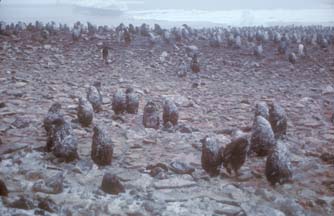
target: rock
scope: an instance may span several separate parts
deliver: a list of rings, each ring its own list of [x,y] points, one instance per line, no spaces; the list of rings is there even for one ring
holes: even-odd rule
[[[170,189],[181,188],[192,187],[196,185],[196,182],[188,180],[183,179],[179,177],[173,177],[175,178],[163,179],[165,180],[160,180],[154,183],[154,188],[159,189]]]
[[[150,176],[152,177],[156,177],[158,179],[164,179],[163,177],[163,173],[166,171],[160,167],[156,167],[152,169],[151,169],[149,173]]]
[[[50,177],[46,180],[40,180],[35,183],[32,188],[33,191],[36,192],[40,192],[50,194],[58,194],[63,192],[63,186],[64,178],[63,173],[59,173],[55,175],[51,177]]]
[[[139,104],[139,99],[138,95],[134,92],[133,88],[129,87],[126,91],[126,111],[131,114],[136,114],[138,112]]]
[[[244,163],[245,162],[248,150],[249,144],[247,137],[243,136],[241,136],[230,143],[224,148],[222,156],[223,166],[231,176],[231,171],[233,170],[238,177],[238,171]]]
[[[103,101],[100,89],[101,87],[101,83],[99,82],[95,82],[94,84],[87,89],[87,100],[92,104],[94,111],[94,112],[98,112],[102,110],[102,101]]]
[[[28,197],[22,195],[22,196],[19,197],[19,199],[17,199],[7,205],[9,206],[7,207],[14,208],[28,210],[30,210],[34,208],[35,208],[33,201]]]
[[[181,133],[192,133],[192,128],[189,127],[183,124],[179,125],[179,126],[177,130]]]
[[[207,136],[206,137],[200,140],[202,144],[202,148],[201,163],[202,167],[211,177],[216,176],[219,174],[221,163],[222,165],[222,150],[215,140],[211,137]]]
[[[109,173],[106,173],[103,177],[101,188],[104,192],[110,194],[117,195],[120,193],[126,192],[118,177]]]
[[[62,117],[54,121],[55,126],[52,134],[51,135],[51,143],[53,143],[49,146],[53,153],[56,157],[60,158],[66,162],[70,162],[74,160],[79,158],[79,156],[77,152],[77,140],[74,134],[71,126],[69,122],[65,121]]]
[[[0,102],[0,109],[5,108],[6,107],[6,103],[4,102]]]
[[[113,155],[113,142],[106,131],[102,127],[98,126],[94,126],[94,134],[92,140],[92,144],[91,157],[92,159],[97,165],[102,166],[110,165],[112,161]]]
[[[9,194],[7,187],[5,183],[1,178],[0,180],[0,196],[8,196],[8,192]]]
[[[322,89],[322,94],[324,95],[333,94],[334,92],[334,87],[330,85],[326,86],[326,87]]]
[[[81,97],[80,99],[79,97],[79,104],[77,110],[77,115],[79,122],[83,127],[87,127],[92,123],[93,119],[93,109],[92,105],[88,101]]]
[[[156,104],[151,101],[150,101],[145,105],[144,109],[143,120],[143,124],[145,128],[151,128],[158,129],[160,125],[160,120],[158,110]]]
[[[276,202],[279,206],[281,211],[285,213],[287,215],[299,216],[303,216],[307,215],[307,213],[301,205],[299,204],[294,200],[289,198],[282,198],[284,199],[280,199],[276,200]]]
[[[196,73],[200,72],[200,67],[196,53],[192,58],[190,65],[190,67],[192,71],[192,72]]]
[[[256,103],[255,110],[255,117],[257,116],[261,116],[267,120],[269,121],[269,108],[266,102],[261,101],[261,102]]]
[[[50,198],[48,197],[44,198],[39,198],[38,208],[39,208],[48,212],[53,213],[57,213],[59,209],[58,208],[57,204]]]
[[[287,149],[283,144],[279,142],[275,148],[274,151],[271,152],[267,158],[265,170],[265,174],[267,179],[270,183],[273,187],[276,183],[283,184],[288,182],[291,181],[292,177],[292,171],[290,161],[289,153]]]
[[[231,216],[235,215],[239,215],[239,214],[242,210],[241,208],[236,206],[230,205],[225,205],[225,206],[221,208],[214,211],[215,214],[222,215]]]
[[[175,161],[170,164],[170,170],[176,173],[177,174],[187,174],[192,175],[192,174],[195,170],[194,168],[182,162],[179,161]]]
[[[321,154],[320,158],[325,162],[329,164],[334,164],[334,154],[327,152],[325,152]]]
[[[285,135],[286,135],[287,125],[287,116],[285,111],[283,107],[278,104],[277,102],[273,102],[270,106],[269,115],[269,121],[271,125],[273,131],[275,135],[275,138],[280,138]]]
[[[270,205],[264,205],[259,203],[257,204],[243,203],[242,202],[241,207],[247,216],[269,216],[267,215],[274,216],[284,216],[286,215],[282,212],[269,206]]]
[[[274,148],[276,146],[276,142],[274,134],[270,124],[266,119],[261,116],[257,116],[255,119],[252,130],[251,141],[251,146],[250,150],[255,153],[259,156],[265,156],[269,154]]]
[[[12,126],[14,126],[16,128],[20,129],[25,128],[29,126],[30,122],[28,119],[20,117],[19,117],[17,118],[16,118],[14,122],[13,121]]]
[[[118,89],[114,95],[113,94],[112,107],[113,110],[116,115],[124,113],[126,110],[126,96],[122,90]]]
[[[173,126],[177,125],[179,116],[178,109],[174,102],[170,100],[166,99],[164,104],[163,107],[163,121],[165,126],[168,122],[172,123]]]

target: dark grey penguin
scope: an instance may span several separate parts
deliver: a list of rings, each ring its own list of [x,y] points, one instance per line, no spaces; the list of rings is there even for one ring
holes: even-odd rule
[[[222,158],[222,149],[212,137],[207,136],[199,141],[203,144],[202,145],[201,164],[203,169],[212,177],[219,175],[221,165],[223,161]]]
[[[91,156],[92,159],[97,165],[102,166],[110,165],[112,163],[113,153],[113,142],[112,140],[105,129],[99,126],[95,126],[94,129],[94,134],[92,139]]]
[[[275,136],[270,124],[265,118],[261,116],[256,116],[254,122],[252,129],[251,140],[251,149],[250,147],[251,152],[255,152],[258,156],[265,156],[269,154],[273,149],[276,145],[276,143]]]
[[[155,103],[151,101],[150,101],[145,105],[144,110],[143,119],[143,123],[144,127],[149,128],[151,128],[158,129],[160,125],[160,119],[158,109]]]

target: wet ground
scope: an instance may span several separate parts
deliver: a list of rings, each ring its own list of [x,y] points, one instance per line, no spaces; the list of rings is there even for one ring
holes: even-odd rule
[[[269,43],[264,45],[264,58],[258,58],[252,55],[252,49],[245,44],[242,49],[234,49],[227,46],[212,48],[204,41],[195,41],[173,45],[161,43],[151,47],[145,38],[137,37],[129,47],[112,41],[107,33],[93,36],[84,35],[79,42],[72,42],[70,33],[54,35],[44,41],[28,32],[17,36],[0,36],[0,103],[0,135],[2,143],[0,147],[0,178],[6,182],[10,193],[0,201],[0,215],[24,215],[37,214],[37,200],[50,197],[55,203],[54,215],[66,215],[71,212],[75,215],[332,215],[334,210],[334,166],[321,160],[322,153],[334,153],[334,125],[331,117],[334,111],[334,48],[322,49],[316,46],[308,47],[309,57],[300,57],[295,65],[289,63],[286,56],[276,55],[276,45]],[[265,158],[248,158],[238,178],[228,176],[222,168],[220,177],[210,178],[200,166],[201,146],[199,139],[211,134],[224,146],[231,138],[227,131],[231,129],[252,127],[255,103],[261,100],[268,101],[277,100],[285,109],[288,116],[288,127],[287,136],[283,141],[290,151],[293,168],[293,183],[272,188],[264,177]],[[92,136],[92,127],[84,128],[73,122],[73,128],[79,141],[78,148],[81,160],[69,164],[61,163],[51,154],[40,151],[46,142],[46,134],[42,124],[43,119],[52,103],[60,102],[69,121],[76,119],[77,96],[86,96],[86,88],[95,81],[102,81],[103,111],[94,115],[94,123],[103,125],[107,128],[115,144],[112,166],[100,168],[93,164],[90,155]],[[165,97],[174,99],[180,111],[180,124],[188,130],[172,132],[143,128],[142,123],[143,107],[148,100],[156,101],[160,107]],[[138,115],[125,114],[121,119],[114,120],[111,105],[112,96],[118,88],[125,88],[131,85],[141,97]],[[190,73],[184,79],[177,76],[180,59],[186,59],[185,48],[187,44],[196,45],[200,51],[201,72],[197,75]],[[195,168],[193,175],[177,174],[170,170],[165,172],[162,179],[151,177],[145,167],[162,162],[167,165],[175,161],[181,161]],[[99,189],[103,175],[106,171],[116,174],[124,185],[126,192],[118,195],[107,195]],[[64,173],[63,190],[54,193],[36,192],[34,184],[41,180],[48,181],[48,178],[59,173]],[[112,47],[108,66],[102,62],[99,45],[104,41],[108,41]],[[13,201],[22,195],[33,203],[26,210],[10,207]],[[297,44],[291,44],[289,50],[297,51]]]

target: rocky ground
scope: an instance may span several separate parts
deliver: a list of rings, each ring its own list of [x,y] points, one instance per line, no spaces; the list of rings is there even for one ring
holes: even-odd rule
[[[308,47],[309,57],[301,58],[293,65],[288,62],[287,57],[277,55],[276,46],[269,43],[264,46],[264,58],[258,58],[252,55],[252,50],[245,45],[241,50],[227,47],[211,48],[206,41],[194,41],[172,45],[162,43],[152,46],[143,38],[137,38],[128,46],[111,41],[109,33],[92,36],[85,35],[77,42],[73,42],[70,33],[54,35],[45,40],[37,39],[30,33],[26,32],[16,36],[0,36],[0,177],[8,186],[9,196],[0,199],[0,215],[210,215],[334,215],[334,163],[323,160],[325,153],[334,154],[334,124],[331,118],[334,111],[334,48],[322,49],[316,46]],[[274,187],[269,185],[264,175],[265,158],[248,157],[238,178],[228,176],[222,168],[219,177],[210,178],[201,167],[201,139],[206,135],[214,136],[223,146],[230,142],[230,129],[240,128],[246,130],[252,126],[255,102],[277,100],[285,109],[288,116],[288,127],[287,136],[283,141],[290,151],[293,168],[293,183]],[[77,137],[80,160],[70,163],[61,163],[51,154],[43,151],[46,141],[46,133],[43,127],[43,119],[52,103],[60,102],[69,121],[76,119],[77,96],[85,96],[87,87],[95,81],[102,81],[103,111],[94,115],[94,123],[106,126],[115,144],[112,166],[99,168],[91,160],[90,155],[93,131],[91,127],[83,128],[74,120],[72,126]],[[161,111],[163,98],[172,98],[179,108],[181,129],[176,131],[145,129],[142,124],[143,107],[148,100],[157,101]],[[138,115],[127,114],[116,119],[111,107],[112,96],[118,88],[126,88],[131,85],[141,97]],[[190,73],[184,78],[177,77],[180,59],[185,59],[185,45],[195,45],[199,48],[201,71],[198,75]],[[177,174],[171,168],[152,178],[146,166],[161,163],[169,167],[171,163],[180,161],[196,169],[192,174]],[[124,185],[125,192],[118,195],[109,195],[100,190],[103,175],[108,172],[116,174]],[[108,65],[103,63],[99,48],[103,41],[108,41],[112,47]],[[44,181],[49,190],[39,187]],[[291,45],[290,49],[297,50],[297,45]]]

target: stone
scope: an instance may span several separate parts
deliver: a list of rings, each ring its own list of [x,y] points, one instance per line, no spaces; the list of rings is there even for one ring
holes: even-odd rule
[[[243,203],[242,202],[241,207],[246,214],[248,216],[269,216],[267,215],[274,216],[285,216],[285,214],[281,211],[273,208],[268,205],[258,203],[258,204]]]
[[[334,155],[333,153],[325,152],[321,154],[320,158],[325,162],[329,164],[334,164]]]
[[[192,173],[196,170],[192,167],[191,166],[179,161],[175,161],[171,163],[169,167],[171,168],[169,169],[177,174],[187,174],[192,175]]]
[[[45,180],[40,180],[35,183],[32,188],[33,191],[36,192],[40,192],[48,194],[58,194],[63,192],[63,186],[64,178],[63,173],[59,173],[55,175],[50,177],[44,181]]]
[[[9,194],[7,187],[5,183],[1,178],[0,180],[0,196],[8,196],[8,192]]]
[[[53,213],[57,213],[59,209],[57,205],[51,198],[47,197],[45,198],[39,198],[38,205],[37,207],[48,212]]]
[[[111,138],[108,135],[104,128],[101,127],[96,125],[94,128],[94,134],[92,140],[92,144],[91,157],[92,159],[97,165],[102,166],[111,165],[112,160],[113,156],[113,142]]]
[[[325,95],[333,94],[334,92],[334,87],[330,85],[326,86],[326,87],[322,89],[322,94]]]
[[[221,163],[222,165],[222,150],[223,150],[212,137],[207,136],[199,141],[203,144],[202,145],[201,164],[203,169],[212,177],[216,176],[219,174]]]
[[[30,122],[28,119],[20,117],[19,117],[17,118],[16,118],[14,122],[13,121],[12,126],[14,126],[16,128],[20,129],[25,128],[29,126]]]
[[[23,195],[18,198],[20,199],[17,199],[7,205],[11,208],[14,208],[28,210],[34,209],[35,207],[33,202],[30,198]]]
[[[270,124],[266,119],[261,116],[257,116],[255,119],[252,130],[251,139],[251,146],[250,150],[255,153],[259,156],[265,156],[269,154],[274,148],[276,144],[275,136]]]
[[[285,215],[302,216],[308,215],[307,214],[307,213],[301,205],[297,203],[297,201],[293,199],[289,198],[282,198],[284,199],[280,199],[276,200],[276,202],[280,208],[281,211],[285,213]]]
[[[157,106],[151,101],[150,101],[145,105],[144,109],[143,120],[143,124],[145,128],[151,128],[158,129],[160,126],[160,119]]]
[[[188,180],[183,179],[178,177],[173,177],[175,178],[172,178],[160,180],[154,183],[154,188],[159,189],[168,189],[183,188],[192,187],[196,185],[196,182]]]
[[[225,205],[225,206],[221,208],[214,211],[215,214],[224,215],[230,216],[237,215],[243,210],[239,207],[231,205]]]
[[[124,187],[117,176],[110,174],[111,173],[106,173],[103,177],[102,183],[101,186],[102,191],[109,194],[117,195],[120,193],[124,193],[125,191]]]

